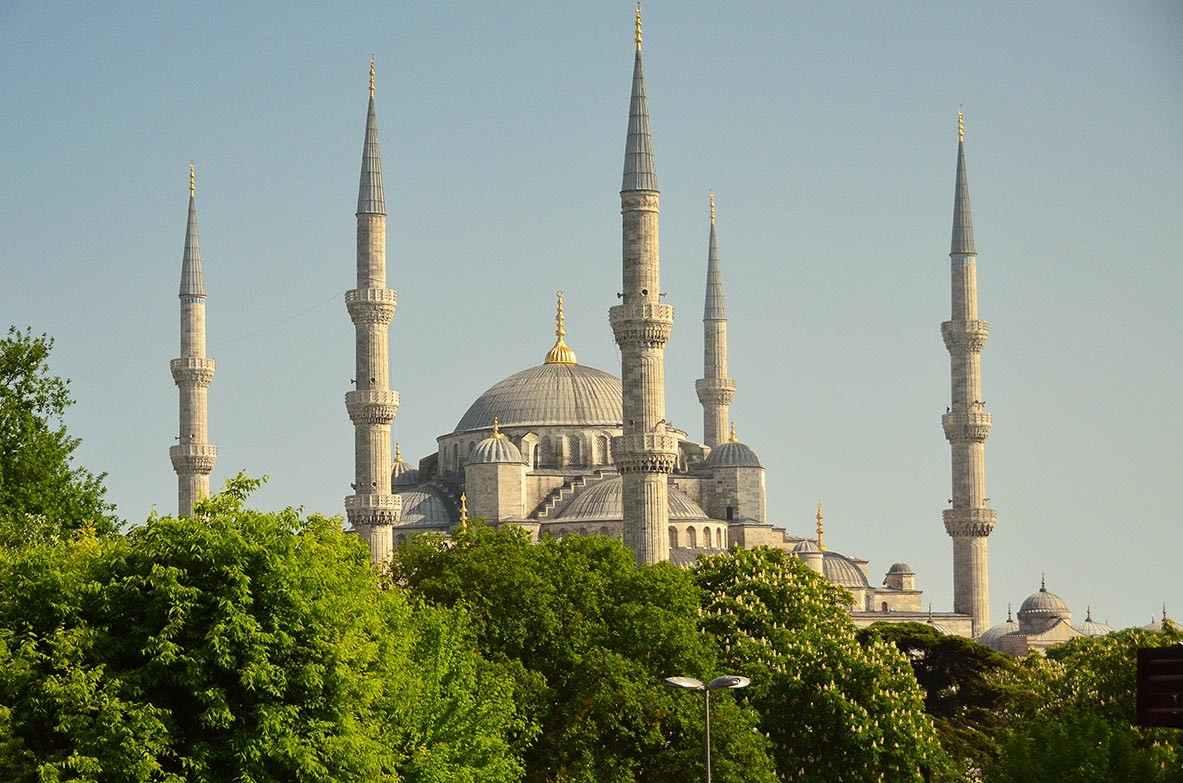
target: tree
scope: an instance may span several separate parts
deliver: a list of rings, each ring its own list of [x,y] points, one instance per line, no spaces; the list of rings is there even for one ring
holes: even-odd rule
[[[67,381],[50,373],[48,359],[54,341],[45,335],[33,337],[29,329],[22,332],[11,326],[5,339],[0,340],[0,546],[13,546],[33,541],[50,539],[88,525],[101,535],[117,531],[119,524],[112,505],[105,501],[104,474],[95,475],[71,462],[80,441],[68,434],[62,419],[71,402]]]
[[[894,644],[911,664],[915,677],[924,691],[925,710],[934,721],[943,749],[954,759],[977,770],[997,757],[996,733],[1006,725],[1006,715],[1013,712],[1021,702],[1031,703],[1038,697],[1029,689],[1021,687],[1015,676],[1017,665],[1013,658],[969,639],[943,633],[931,625],[920,623],[885,623],[879,622],[859,632],[859,641],[866,645],[878,640]]]
[[[525,532],[511,528],[499,532],[477,523],[448,542],[425,535],[397,552],[392,562],[391,581],[436,606],[462,608],[471,619],[482,655],[514,669],[518,707],[538,731],[523,733],[517,745],[526,760],[526,781],[575,781],[590,783],[671,783],[697,779],[702,775],[703,720],[701,701],[661,685],[662,678],[673,675],[714,676],[719,666],[713,647],[695,626],[701,598],[686,573],[668,564],[638,568],[631,553],[611,537],[577,536],[531,543]],[[755,715],[725,696],[712,704],[712,728],[715,768],[719,780],[769,783],[774,779],[763,736],[753,731]]]
[[[906,660],[894,646],[876,638],[861,646],[846,608],[851,596],[782,550],[759,548],[700,558],[693,577],[705,592],[700,626],[720,643],[726,668],[753,680],[746,697],[760,713],[760,729],[770,737],[778,772],[782,777],[809,781],[921,780],[928,770],[944,769],[946,762],[931,719],[924,713],[923,695]]]
[[[1017,677],[1041,688],[1041,698],[1017,704],[1007,717],[1008,728],[999,733],[999,759],[984,770],[987,783],[1009,783],[1034,779],[1056,779],[1124,783],[1180,783],[1183,779],[1183,738],[1177,730],[1134,727],[1137,648],[1158,647],[1183,643],[1183,633],[1169,626],[1161,631],[1131,629],[1098,637],[1081,637],[1049,649],[1046,658],[1032,654],[1021,660]],[[1054,774],[1040,775],[1039,770],[1055,770]]]
[[[194,519],[153,518],[124,536],[101,540],[90,536],[0,553],[0,767],[10,781],[174,781],[191,780],[414,781],[514,781],[521,770],[505,739],[518,724],[503,674],[475,654],[461,614],[415,606],[402,591],[382,591],[363,543],[341,531],[339,520],[300,516],[292,510],[269,514],[244,510],[242,501],[254,482],[239,477],[226,492],[198,504]]]

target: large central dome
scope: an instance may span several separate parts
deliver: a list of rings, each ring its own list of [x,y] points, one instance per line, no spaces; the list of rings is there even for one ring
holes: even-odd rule
[[[495,417],[502,428],[526,426],[622,427],[622,385],[619,378],[601,370],[575,364],[554,362],[527,369],[510,376],[485,391],[469,408],[453,431],[458,433],[491,428]]]

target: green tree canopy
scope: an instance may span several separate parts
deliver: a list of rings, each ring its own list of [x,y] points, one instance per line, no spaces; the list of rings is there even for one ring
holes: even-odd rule
[[[931,720],[924,710],[924,695],[903,655],[893,645],[875,638],[861,646],[848,612],[851,595],[781,550],[759,548],[700,558],[694,572],[695,581],[705,590],[701,626],[720,643],[726,668],[753,679],[746,694],[761,716],[760,728],[771,739],[778,772],[783,778],[806,781],[921,780],[926,771],[944,768],[946,761]]]
[[[73,455],[80,442],[68,434],[62,418],[72,402],[66,380],[52,374],[47,363],[54,341],[45,335],[34,337],[29,329],[22,332],[10,326],[6,338],[0,340],[0,546],[17,546],[33,541],[50,540],[63,533],[90,525],[100,536],[118,530],[119,521],[113,514],[114,508],[105,501],[104,475],[96,475],[73,463]]]
[[[0,556],[0,768],[11,781],[137,781],[227,780],[244,781],[514,781],[521,769],[505,738],[520,727],[503,673],[477,656],[461,613],[416,606],[400,591],[381,591],[363,542],[341,531],[339,520],[300,516],[292,510],[271,514],[247,511],[241,502],[251,482],[239,479],[225,493],[200,503],[193,519],[153,518],[124,537],[78,539],[14,550]]]
[[[613,538],[594,536],[575,536],[532,544],[526,534],[513,528],[498,532],[479,524],[448,542],[424,536],[395,555],[391,579],[434,605],[463,608],[471,619],[483,655],[517,669],[518,705],[540,731],[520,744],[526,759],[526,780],[592,783],[682,783],[702,777],[703,720],[701,700],[661,685],[664,676],[685,675],[709,679],[720,672],[712,643],[695,627],[702,596],[686,573],[668,564],[638,568],[631,553]],[[712,703],[713,764],[717,780],[762,783],[775,779],[763,736],[754,731],[755,715],[726,696]]]

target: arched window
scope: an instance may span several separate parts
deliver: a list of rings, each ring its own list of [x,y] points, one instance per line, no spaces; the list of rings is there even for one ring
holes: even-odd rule
[[[710,528],[704,526],[702,530],[703,538],[703,548],[710,548],[711,546],[712,540]]]
[[[716,529],[716,548],[720,549],[724,549],[723,536],[722,531],[722,527]]]
[[[670,525],[668,529],[669,545],[670,549],[678,547],[678,533],[676,527]]]
[[[888,602],[884,601],[881,606],[882,606],[882,612],[886,613],[889,611]]]
[[[452,468],[457,471],[461,469],[459,454],[459,443],[453,443],[452,448]]]
[[[579,435],[572,434],[567,436],[567,465],[582,465],[583,461],[581,451],[581,439]]]
[[[687,545],[691,548],[697,548],[697,536],[695,528],[691,526],[687,526]]]
[[[726,519],[731,522],[734,518],[734,509],[731,505],[726,508]]]
[[[609,527],[605,526],[602,526],[599,531],[600,535],[605,536],[609,536],[611,535]]]
[[[400,548],[404,547],[407,543],[406,534],[399,534],[396,539],[396,545]]]
[[[596,451],[595,460],[596,464],[605,465],[610,464],[608,440],[606,436],[601,435],[596,437]]]
[[[556,458],[554,444],[549,436],[546,436],[541,439],[540,446],[540,455],[537,463],[539,467],[550,468],[556,467]]]

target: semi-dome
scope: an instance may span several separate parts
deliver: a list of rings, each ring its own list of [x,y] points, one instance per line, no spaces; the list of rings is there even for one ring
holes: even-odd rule
[[[396,528],[404,527],[446,529],[451,527],[456,520],[456,515],[451,512],[448,505],[433,488],[428,488],[403,490],[394,494],[402,500],[402,509],[399,523]]]
[[[852,560],[841,554],[830,551],[823,551],[823,574],[832,582],[848,588],[869,588],[869,583],[861,568]]]
[[[1069,620],[1072,616],[1064,600],[1057,595],[1047,591],[1045,582],[1041,581],[1041,589],[1023,601],[1017,614],[1020,622],[1025,620],[1058,619]]]
[[[523,463],[523,458],[521,452],[508,438],[499,432],[499,420],[495,416],[493,435],[481,441],[474,449],[468,460],[468,465],[506,463]]]
[[[702,466],[709,468],[752,467],[762,467],[756,453],[748,446],[737,440],[734,423],[732,423],[729,439],[713,448]]]
[[[617,521],[623,519],[623,480],[619,477],[605,480],[581,493],[566,507],[556,520],[561,522],[584,521]],[[670,487],[668,493],[669,515],[670,521],[713,521],[701,507],[678,489]]]
[[[822,551],[815,542],[805,539],[795,545],[792,551],[795,553],[818,553]]]
[[[598,369],[571,363],[553,362],[530,368],[512,375],[489,388],[471,405],[454,429],[458,433],[491,428],[496,417],[502,427],[559,426],[613,428],[622,428],[622,385],[619,378]]]

